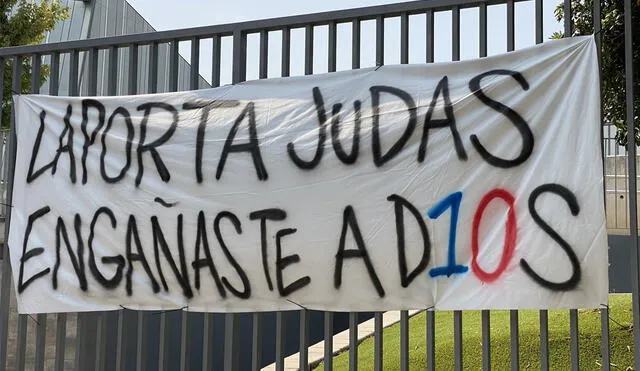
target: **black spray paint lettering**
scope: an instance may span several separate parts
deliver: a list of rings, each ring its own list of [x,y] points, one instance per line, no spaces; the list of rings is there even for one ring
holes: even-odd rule
[[[457,155],[460,160],[467,160],[467,155],[457,129],[455,116],[453,110],[453,106],[450,99],[448,77],[444,76],[438,84],[435,90],[426,115],[424,123],[422,139],[420,144],[418,156],[418,161],[423,162],[425,158],[428,141],[429,132],[431,129],[449,127],[452,135]],[[432,119],[437,102],[440,95],[443,95],[445,119]]]
[[[112,228],[115,229],[117,225],[116,219],[114,214],[108,207],[100,207],[94,216],[90,226],[90,232],[88,240],[89,260],[89,267],[91,272],[97,281],[104,287],[108,289],[114,289],[119,285],[122,279],[122,274],[125,264],[125,260],[122,255],[102,257],[101,262],[104,264],[116,264],[116,271],[112,278],[108,279],[101,273],[97,266],[93,244],[95,233],[95,226],[101,214],[105,214],[109,219]]]
[[[250,152],[254,165],[258,179],[266,181],[268,178],[268,174],[262,159],[257,133],[255,111],[255,104],[250,101],[235,121],[229,132],[222,151],[216,172],[216,179],[219,180],[222,174],[229,153],[246,152]],[[246,116],[247,120],[249,135],[249,142],[245,143],[235,144],[234,140],[241,123],[245,121]]]
[[[133,263],[139,261],[142,265],[144,270],[149,278],[152,285],[152,289],[154,293],[158,293],[160,291],[160,287],[152,272],[147,260],[141,243],[136,220],[134,216],[130,215],[127,225],[126,242],[126,256],[128,264],[128,269],[126,275],[126,289],[128,297],[132,295],[132,285]],[[133,252],[132,247],[132,243],[135,243],[136,253]]]
[[[108,183],[116,183],[123,179],[131,164],[131,151],[134,134],[134,130],[132,121],[129,112],[125,109],[119,106],[111,115],[105,128],[102,134],[101,142],[102,144],[102,149],[100,157],[100,170],[102,178]],[[106,172],[105,160],[107,152],[106,139],[107,135],[113,124],[113,122],[117,115],[122,116],[127,129],[127,138],[125,146],[126,157],[126,161],[119,173],[119,174],[114,177],[109,176]],[[84,168],[84,161],[83,166]]]
[[[417,119],[416,107],[415,102],[409,93],[397,88],[388,86],[374,86],[370,88],[372,103],[372,113],[373,117],[372,126],[372,148],[375,166],[379,167],[383,165],[399,154],[411,136],[416,125]],[[380,97],[381,93],[385,93],[394,95],[402,100],[406,106],[409,117],[405,130],[402,135],[385,154],[381,154],[380,128]]]
[[[534,220],[553,240],[557,242],[568,257],[572,266],[572,274],[570,278],[563,282],[558,283],[549,281],[537,274],[524,259],[520,259],[520,265],[527,275],[540,285],[554,291],[567,291],[575,289],[581,280],[581,271],[580,262],[575,252],[568,242],[561,237],[558,233],[541,218],[536,209],[535,203],[539,196],[545,193],[551,193],[562,197],[569,207],[573,216],[577,216],[580,212],[580,208],[574,193],[563,186],[551,183],[542,185],[536,188],[531,194],[528,201],[529,212]]]
[[[164,234],[156,216],[151,217],[153,235],[154,255],[158,272],[165,291],[169,291],[160,263],[159,250],[161,249],[165,258],[174,274],[183,291],[184,296],[188,298],[193,298],[193,293],[190,282],[185,256],[183,234],[183,215],[179,214],[177,218],[177,246],[180,268],[178,268],[172,255],[171,250],[164,236]]]
[[[283,221],[286,217],[286,212],[281,209],[274,208],[270,209],[265,209],[252,212],[249,216],[250,220],[260,220],[261,246],[262,263],[265,277],[270,291],[273,291],[273,285],[269,270],[268,259],[267,227],[266,222],[267,220],[278,221]]]
[[[192,266],[194,269],[194,287],[198,290],[200,290],[200,268],[208,267],[213,278],[218,292],[222,298],[226,298],[226,291],[217,269],[214,263],[210,249],[206,229],[206,222],[204,212],[200,211],[198,215],[197,233],[195,251],[195,257]],[[200,259],[200,251],[201,245],[206,258]]]
[[[342,284],[343,267],[344,259],[362,258],[370,278],[379,296],[384,297],[385,291],[378,277],[365,245],[355,214],[354,208],[350,205],[344,209],[343,218],[343,224],[339,242],[339,247],[335,257],[336,260],[334,272],[334,287],[339,290]],[[346,237],[348,228],[350,229],[354,237],[357,249],[346,250]]]
[[[526,121],[513,109],[488,97],[482,89],[481,84],[482,79],[488,76],[510,76],[519,83],[523,90],[527,91],[530,86],[520,72],[508,70],[492,70],[473,77],[469,83],[469,89],[481,102],[507,117],[514,125],[522,137],[522,148],[520,154],[514,159],[502,159],[491,154],[480,142],[476,135],[471,135],[470,139],[476,149],[485,161],[493,166],[501,168],[508,168],[518,166],[527,160],[533,151],[534,145],[534,136]]]
[[[82,184],[87,184],[87,171],[86,162],[88,154],[88,148],[94,144],[98,133],[105,123],[106,111],[104,105],[96,99],[82,99],[82,117],[81,130],[84,136],[85,140],[83,145],[83,149],[81,161],[82,167]],[[89,108],[92,108],[98,112],[98,121],[90,134],[87,129],[89,121]],[[105,153],[104,144],[104,133],[102,138],[103,148],[103,153]],[[128,159],[130,159],[130,154],[127,152]],[[133,128],[131,128],[131,132],[133,132]]]
[[[29,285],[37,279],[44,276],[50,272],[50,268],[43,269],[26,280],[24,280],[24,266],[28,260],[41,254],[44,252],[44,247],[39,247],[33,248],[27,251],[27,243],[34,224],[36,220],[42,217],[51,211],[50,206],[44,206],[33,213],[28,217],[23,243],[22,257],[20,259],[20,263],[18,285],[18,294],[22,293]]]
[[[426,269],[429,263],[431,250],[431,244],[427,228],[419,210],[414,207],[410,202],[398,195],[392,195],[386,198],[394,203],[394,208],[396,221],[397,243],[399,268],[402,287],[408,287],[414,279]],[[404,212],[405,207],[413,215],[419,226],[423,242],[423,254],[417,266],[410,272],[408,272],[408,267],[405,248],[405,235]]]
[[[149,152],[153,160],[161,179],[165,182],[170,181],[170,173],[158,153],[157,148],[169,140],[175,131],[178,123],[178,111],[171,105],[160,102],[151,102],[140,105],[136,110],[145,112],[140,127],[140,140],[137,148],[138,168],[135,184],[139,186],[144,172],[143,161],[143,153]],[[172,114],[173,120],[168,130],[155,140],[149,143],[145,143],[147,127],[150,114],[154,108],[161,109],[166,111]]]
[[[214,231],[219,244],[222,249],[225,256],[229,262],[231,264],[242,281],[243,289],[239,290],[232,286],[226,277],[222,277],[222,281],[229,291],[230,291],[236,296],[243,299],[248,299],[251,294],[251,288],[249,280],[245,272],[232,255],[229,249],[223,239],[220,228],[220,224],[223,219],[228,219],[234,227],[236,233],[241,234],[242,232],[240,220],[232,213],[227,211],[219,212],[214,221]]]
[[[240,102],[236,100],[213,100],[211,101],[201,101],[187,102],[183,104],[183,109],[187,110],[198,109],[202,110],[198,126],[196,138],[195,169],[197,182],[201,184],[203,180],[202,165],[202,160],[205,137],[206,128],[210,113],[213,109],[220,108],[230,108],[239,106]]]
[[[84,256],[84,245],[80,230],[81,224],[80,216],[75,213],[74,222],[74,228],[76,233],[77,247],[76,246],[77,255],[73,251],[67,231],[67,229],[62,218],[58,216],[56,227],[56,241],[55,245],[56,255],[56,262],[52,274],[52,280],[53,290],[57,289],[57,275],[61,262],[61,244],[64,243],[74,270],[78,279],[81,290],[87,291],[87,282],[83,254]]]
[[[292,228],[279,230],[276,234],[276,280],[279,294],[284,297],[310,284],[311,280],[309,276],[305,276],[298,279],[286,286],[284,286],[283,272],[285,268],[292,264],[301,262],[298,254],[293,254],[286,256],[282,256],[282,239],[288,235],[294,234],[297,230]]]

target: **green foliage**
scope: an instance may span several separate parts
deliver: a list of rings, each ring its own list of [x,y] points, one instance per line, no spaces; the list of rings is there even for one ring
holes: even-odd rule
[[[626,119],[626,96],[624,32],[624,0],[601,0],[601,43],[602,47],[601,56],[602,108],[604,122],[615,124],[619,130],[616,138],[621,145],[626,145],[627,140]],[[632,2],[633,48],[631,49],[633,54],[634,108],[635,115],[634,122],[636,129],[636,143],[640,144],[640,91],[640,0]],[[573,35],[588,35],[594,32],[592,13],[593,0],[572,0]],[[558,21],[564,20],[564,11],[562,3],[555,8],[555,16]],[[555,39],[564,37],[563,33],[554,33],[551,38]]]
[[[26,0],[0,0],[0,47],[5,47],[23,45],[38,44],[44,41],[46,33],[52,30],[58,22],[69,17],[68,8],[61,6],[60,0],[42,0],[38,2],[30,2]],[[3,99],[1,103],[2,114],[1,119],[3,128],[8,125],[11,111],[12,99],[12,60],[4,60],[4,83]],[[31,58],[25,58],[22,63],[21,88],[20,93],[28,93],[31,89]],[[48,65],[41,65],[41,72],[40,85],[44,82],[49,75],[49,69]]]

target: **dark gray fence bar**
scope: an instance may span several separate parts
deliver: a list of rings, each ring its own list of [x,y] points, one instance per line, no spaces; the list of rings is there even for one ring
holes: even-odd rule
[[[269,38],[268,32],[264,30],[260,32],[260,38],[259,67],[259,79],[263,79],[267,78],[268,74],[268,36]]]
[[[490,310],[482,310],[481,315],[482,349],[482,367],[483,371],[489,371],[491,368],[491,345],[490,322]]]
[[[313,64],[314,60],[313,56],[314,50],[314,27],[311,25],[307,25],[305,28],[305,60],[304,71],[305,75],[311,75],[313,72]]]
[[[190,75],[189,85],[191,90],[197,90],[199,86],[199,80],[200,76],[199,72],[200,46],[200,38],[195,37],[191,39],[190,47],[191,49],[190,54],[190,58],[189,77]]]
[[[361,33],[360,20],[354,19],[352,22],[352,69],[360,69],[360,51]]]
[[[461,371],[463,368],[463,360],[462,353],[463,355],[462,322],[462,311],[453,311],[454,335],[454,369],[457,371]]]
[[[400,64],[407,64],[409,61],[409,15],[406,13],[402,13],[400,17]]]
[[[427,310],[426,315],[427,320],[426,323],[426,339],[427,345],[426,349],[427,369],[429,371],[435,371],[435,312],[433,311]]]
[[[515,25],[514,27],[515,19],[515,11],[514,0],[508,0],[506,4],[507,18],[507,51],[511,51],[515,50]]]
[[[535,2],[535,41],[537,45],[543,42],[543,0],[534,0]]]
[[[383,312],[376,312],[374,315],[374,371],[383,371]]]
[[[400,371],[409,371],[409,322],[408,311],[404,310],[400,312],[401,317],[400,318]]]
[[[384,65],[384,19],[381,15],[376,18],[376,66],[380,66]]]
[[[129,95],[134,95],[138,93],[138,44],[133,44],[129,46],[128,78],[127,86]]]
[[[337,27],[336,22],[330,22],[328,26],[328,72],[335,72],[337,65]]]
[[[540,330],[540,356],[541,370],[549,370],[549,353],[548,330],[548,310],[540,310],[539,312]]]
[[[637,193],[636,144],[634,140],[627,140],[628,162],[628,183],[630,219],[631,249],[632,293],[634,352],[634,369],[640,369],[640,324],[640,255],[638,251],[638,234]],[[624,0],[624,37],[625,59],[625,84],[626,124],[628,138],[636,138],[636,129],[634,123],[635,112],[634,111],[634,83],[633,78],[634,74],[633,65],[633,36],[632,5],[631,0]]]
[[[217,87],[220,85],[221,67],[221,38],[218,34],[212,38],[212,79],[211,83],[212,87]],[[157,52],[156,54],[156,64],[157,62]]]
[[[333,368],[333,327],[334,329],[333,323],[334,313],[328,311],[324,313],[324,360],[324,370],[331,371]]]
[[[579,371],[579,331],[578,316],[577,309],[572,309],[569,311],[570,323],[570,334],[571,356],[572,371]]]
[[[225,315],[224,362],[224,371],[234,371],[239,369],[240,352],[239,332],[238,314],[232,313],[226,313]]]
[[[309,369],[308,355],[309,337],[309,312],[304,309],[299,311],[299,319],[300,317],[299,326],[299,369],[303,371],[308,371]]]
[[[460,9],[458,6],[454,6],[452,9],[452,61],[460,61]]]
[[[282,32],[282,42],[281,51],[282,55],[281,60],[281,77],[288,77],[290,73],[290,27],[283,27]]]
[[[479,7],[479,57],[487,57],[487,8],[486,4],[481,4]]]
[[[109,49],[109,65],[108,69],[107,90],[107,95],[117,95],[118,73],[118,57],[119,51],[117,47],[113,47]]]
[[[432,10],[428,10],[426,13],[426,63],[433,63],[434,61],[434,14]]]
[[[251,371],[259,371],[261,367],[262,351],[262,316],[260,312],[256,312],[252,314],[252,364]],[[208,353],[208,348],[203,346],[205,353]],[[203,370],[208,370],[204,364],[203,361]]]
[[[358,367],[357,361],[358,357],[358,347],[357,349],[358,341],[358,314],[355,312],[351,312],[349,315],[349,371],[357,371]]]
[[[564,0],[563,13],[564,11],[564,37],[568,37],[572,36],[572,17],[571,0]]]
[[[284,371],[284,363],[285,333],[285,321],[283,321],[283,312],[278,311],[280,312],[276,312],[276,325],[275,348],[275,365],[276,371]]]
[[[511,363],[511,371],[517,371],[520,369],[519,364],[519,325],[518,310],[510,310],[510,331]]]

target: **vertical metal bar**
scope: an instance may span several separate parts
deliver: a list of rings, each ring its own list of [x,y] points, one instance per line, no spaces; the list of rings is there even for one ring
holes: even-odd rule
[[[540,330],[540,358],[541,370],[545,371],[549,370],[549,345],[548,338],[549,340],[548,331],[548,310],[539,310]]]
[[[409,324],[408,311],[403,310],[399,313],[401,314],[400,323],[400,371],[409,371]]]
[[[57,313],[56,330],[56,345],[55,356],[54,371],[64,371],[64,363],[66,343],[66,331],[67,313]]]
[[[290,73],[290,28],[285,26],[282,30],[282,60],[281,73],[282,77],[288,77]]]
[[[336,21],[331,21],[328,26],[328,72],[336,72],[337,50],[337,30]]]
[[[35,361],[34,367],[36,371],[40,371],[44,370],[45,345],[46,339],[47,314],[38,314],[36,322],[36,338]],[[37,54],[32,55],[31,70],[31,94],[38,94],[40,89],[41,61],[41,56]]]
[[[536,44],[539,44],[543,42],[543,0],[535,0],[535,36]]]
[[[487,7],[486,3],[479,4],[479,57],[487,57]]]
[[[376,19],[376,66],[380,66],[384,65],[384,16],[377,16]]]
[[[507,12],[507,51],[513,51],[515,48],[515,32],[514,23],[515,13],[514,0],[507,0],[507,8],[506,6]]]
[[[166,355],[167,339],[169,335],[169,330],[167,316],[166,311],[162,311],[160,315],[159,345],[158,346],[158,370],[160,371],[169,370],[167,365],[168,361],[168,357]]]
[[[284,371],[284,367],[285,337],[285,324],[283,320],[283,312],[279,311],[276,314],[276,327],[275,360],[275,367],[276,371]]]
[[[88,85],[88,96],[97,96],[97,86],[98,56],[98,52],[99,52],[97,48],[91,48],[88,53],[89,57],[88,80],[87,87]]]
[[[149,56],[149,63],[148,67],[149,71],[148,88],[148,93],[152,94],[157,92],[158,67],[158,44],[155,42],[150,45]]]
[[[567,37],[571,37],[572,35],[572,17],[571,0],[564,0],[564,5],[563,9],[564,15],[564,36]]]
[[[374,315],[374,371],[383,371],[383,312],[376,312]]]
[[[313,54],[314,50],[313,46],[314,40],[314,29],[313,25],[307,25],[305,28],[305,75],[311,75],[313,72],[313,61],[314,63]]]
[[[200,39],[197,37],[193,37],[190,42],[191,46],[190,67],[190,90],[197,90],[199,87],[199,80],[200,74],[199,76],[200,43]]]
[[[232,83],[235,84],[246,80],[246,33],[241,30],[236,30],[233,34],[233,54]]]
[[[463,347],[462,338],[462,312],[457,310],[453,312],[454,324],[454,369],[457,371],[461,371],[463,367],[463,363],[462,356],[463,352],[462,345]]]
[[[260,65],[259,70],[259,79],[263,79],[267,78],[268,74],[268,33],[265,29],[260,32],[260,48],[259,61]]]
[[[358,347],[357,349],[358,341],[358,314],[355,312],[350,312],[349,315],[349,371],[357,371]]]
[[[452,61],[460,61],[460,10],[459,6],[454,6],[452,9]]]
[[[360,20],[354,19],[352,22],[352,69],[356,69],[360,68],[360,47],[361,33]]]
[[[124,324],[124,309],[118,310],[117,321],[116,349],[116,371],[123,371],[124,369]]]
[[[636,156],[636,129],[634,123],[635,114],[634,107],[633,35],[632,12],[632,5],[631,0],[624,0],[625,71],[626,113],[626,122],[628,137],[627,143],[628,159],[628,166],[629,170],[628,175],[629,185],[630,225],[632,261],[632,297],[633,319],[634,355],[634,369],[640,369],[640,278],[639,270],[640,260],[638,249],[637,189]]]
[[[252,367],[251,369],[254,371],[258,371],[261,369],[262,349],[262,317],[260,312],[254,312],[252,316]]]
[[[571,309],[569,313],[570,315],[570,332],[571,354],[571,362],[573,371],[579,371],[579,334],[577,309]]]
[[[234,313],[225,313],[225,325],[224,358],[224,371],[234,371],[239,369],[239,357],[241,350],[239,346],[239,337],[238,314]]]
[[[426,349],[427,371],[435,371],[435,312],[433,311],[427,310],[426,315],[427,319],[426,324]]]
[[[16,370],[24,370],[25,368],[26,339],[27,325],[28,327],[27,320],[28,316],[24,314],[20,314],[18,318],[17,334],[16,343]]]
[[[35,371],[44,371],[45,352],[46,338],[47,314],[37,314],[37,329],[36,340],[35,363]]]
[[[133,95],[137,94],[138,90],[138,44],[133,44],[129,46],[128,75],[128,94]]]
[[[114,46],[109,49],[109,66],[108,81],[107,90],[109,95],[117,95],[117,86],[118,78],[117,80],[118,62],[118,48]]]
[[[9,305],[12,285],[7,283],[11,281],[11,269],[8,243],[3,243],[3,259],[2,284],[0,288],[0,371],[5,371],[6,367],[8,331]],[[10,134],[8,138],[8,158],[9,170],[7,188],[6,204],[11,205],[12,201],[13,173],[15,166],[15,115],[12,115],[10,122]],[[12,91],[20,92],[20,79],[15,77],[21,75],[20,67],[21,63],[20,56],[15,56],[13,62]],[[5,60],[0,57],[0,80],[2,80],[2,91],[4,91]],[[11,214],[12,213],[8,213],[5,222],[5,236],[8,236]],[[16,107],[11,107],[14,111]]]
[[[180,371],[185,371],[189,370],[189,355],[188,350],[190,346],[189,335],[189,314],[187,310],[183,310],[181,314],[181,324],[182,322],[181,330],[180,353]]]
[[[482,367],[483,371],[489,371],[491,368],[491,345],[490,322],[490,310],[482,310],[481,315],[482,339]]]
[[[148,344],[146,335],[148,332],[148,322],[149,314],[144,311],[138,311],[137,326],[137,337],[136,352],[137,356],[136,363],[136,371],[142,371],[148,369]]]
[[[58,95],[59,85],[59,64],[60,56],[59,52],[54,52],[51,56],[51,61],[49,81],[49,95],[56,96]]]
[[[328,371],[332,371],[333,367],[333,318],[333,312],[328,312],[328,311],[324,313],[324,369]]]
[[[400,17],[400,54],[401,52],[400,61],[401,64],[407,64],[409,60],[409,17],[407,13],[402,13]]]
[[[204,330],[203,335],[203,347],[202,370],[207,371],[212,370],[213,363],[211,357],[211,349],[213,346],[213,318],[214,318],[212,313],[204,313],[203,326]],[[255,327],[255,321],[254,324]]]
[[[602,370],[606,371],[610,370],[611,361],[610,360],[610,351],[609,328],[609,319],[608,308],[600,308],[601,332],[601,344],[602,366]]]
[[[434,14],[432,10],[428,10],[426,13],[426,63],[434,63]]]
[[[169,44],[169,54],[170,52],[169,59],[169,91],[174,92],[178,90],[178,72],[179,50],[179,44],[178,40],[172,40]]]
[[[79,50],[72,50],[70,53],[70,57],[69,80],[69,96],[77,96],[79,92],[78,76],[79,54]]]
[[[519,331],[518,310],[510,310],[510,333],[511,357],[511,371],[519,371]]]
[[[308,371],[309,369],[308,353],[309,339],[309,312],[304,309],[299,311],[300,320],[299,325],[299,370],[304,371]]]
[[[106,348],[107,324],[107,313],[101,312],[97,317],[97,326],[98,330],[96,340],[96,354],[94,368],[95,371],[102,371],[104,368]]]
[[[212,87],[217,87],[220,85],[221,67],[221,40],[220,36],[213,36],[212,43]]]

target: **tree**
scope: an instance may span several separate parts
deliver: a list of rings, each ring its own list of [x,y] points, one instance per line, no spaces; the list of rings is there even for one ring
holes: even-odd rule
[[[69,9],[61,5],[59,0],[41,0],[37,2],[29,2],[25,0],[0,0],[0,47],[36,44],[42,43],[47,32],[51,31],[58,22],[69,17]],[[2,113],[1,118],[3,127],[8,126],[11,112],[12,98],[12,85],[11,81],[12,71],[12,60],[5,60],[3,99],[1,103]],[[31,58],[24,58],[22,62],[21,93],[28,93],[31,89]],[[44,82],[49,75],[49,69],[48,65],[41,65],[41,72],[40,85]]]
[[[627,141],[626,118],[625,55],[624,12],[624,0],[601,0],[601,70],[602,112],[604,122],[614,124],[618,128],[616,138],[621,145],[626,145]],[[633,48],[634,114],[634,125],[636,129],[636,143],[640,145],[640,0],[632,1]],[[572,0],[572,10],[573,36],[593,34],[594,30],[592,13],[593,5],[593,0]],[[564,18],[563,2],[555,8],[555,18],[561,22]],[[562,38],[565,34],[556,32],[552,35],[553,39]]]

